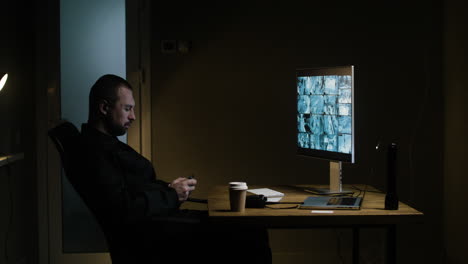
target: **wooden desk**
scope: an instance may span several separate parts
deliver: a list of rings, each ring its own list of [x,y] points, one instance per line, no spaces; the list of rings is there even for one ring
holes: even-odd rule
[[[375,226],[382,227],[387,229],[387,263],[395,263],[396,247],[396,224],[411,223],[422,223],[423,213],[401,202],[399,204],[399,210],[384,210],[385,194],[372,187],[368,186],[367,191],[364,197],[361,210],[334,210],[332,214],[328,214],[312,213],[312,210],[294,209],[246,208],[245,212],[231,212],[229,203],[228,186],[216,186],[210,193],[208,197],[208,206],[210,221],[219,223],[234,224],[260,225],[269,228],[303,228],[348,227],[353,229],[353,263],[358,263],[359,257],[359,228],[364,227]],[[325,187],[317,185],[299,185],[295,186],[249,186],[250,189],[261,188],[269,188],[284,193],[285,195],[281,202],[302,202],[307,196],[313,196],[313,194],[301,190],[301,187]],[[344,185],[345,189],[354,186],[362,190],[366,189],[364,185]],[[292,204],[268,205],[279,208],[295,206]],[[355,194],[360,193],[357,190]]]

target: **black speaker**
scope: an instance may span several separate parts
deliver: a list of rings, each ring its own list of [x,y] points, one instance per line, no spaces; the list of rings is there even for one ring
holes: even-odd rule
[[[246,208],[264,208],[266,204],[268,198],[263,195],[250,195],[246,197]]]
[[[387,193],[385,199],[385,210],[398,210],[399,206],[399,202],[396,189],[396,161],[397,143],[392,143],[388,145],[387,154]]]

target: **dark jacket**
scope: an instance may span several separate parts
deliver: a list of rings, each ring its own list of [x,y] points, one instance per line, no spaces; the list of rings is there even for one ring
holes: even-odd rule
[[[157,179],[152,164],[145,158],[127,145],[119,141],[116,137],[107,135],[83,123],[80,143],[80,152],[77,158],[80,173],[75,174],[71,181],[75,188],[96,217],[106,233],[115,229],[121,230],[126,224],[136,225],[140,222],[146,221],[156,216],[167,216],[177,212],[180,205],[177,194],[173,188],[168,187],[168,183]]]

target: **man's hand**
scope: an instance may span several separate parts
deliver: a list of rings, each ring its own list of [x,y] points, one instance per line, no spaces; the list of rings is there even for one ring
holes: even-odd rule
[[[197,180],[195,179],[191,179],[180,177],[182,178],[178,178],[172,182],[169,186],[170,187],[176,190],[177,194],[179,198],[179,201],[186,201],[192,191],[195,190],[195,185],[197,184]]]

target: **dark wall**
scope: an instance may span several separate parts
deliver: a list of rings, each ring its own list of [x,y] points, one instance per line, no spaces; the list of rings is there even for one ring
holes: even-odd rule
[[[343,65],[355,64],[356,140],[357,163],[344,165],[344,183],[368,183],[380,188],[385,188],[384,153],[376,152],[375,145],[380,141],[385,145],[394,141],[398,143],[398,193],[401,200],[426,213],[425,224],[399,227],[399,263],[439,261],[442,256],[442,210],[443,134],[442,45],[442,3],[438,1],[419,1],[403,2],[307,1],[295,1],[272,3],[265,1],[226,4],[199,2],[169,5],[153,5],[152,41],[153,159],[159,177],[168,180],[194,172],[199,181],[198,195],[203,196],[211,186],[234,180],[244,180],[251,184],[328,183],[328,162],[297,156],[295,143],[296,111],[295,69],[305,67]],[[167,54],[161,52],[161,40],[192,40],[192,50],[187,54],[179,53]]]
[[[24,153],[24,160],[12,164],[10,168],[4,167],[0,168],[1,193],[0,206],[0,263],[18,263],[25,261],[32,263],[36,262],[37,246],[37,227],[36,183],[33,152],[34,146],[34,91],[33,86],[34,75],[33,66],[34,48],[33,21],[34,15],[33,10],[34,6],[28,1],[5,1],[2,5],[2,14],[0,18],[1,31],[0,48],[0,72],[8,72],[9,77],[5,87],[0,93],[0,154]]]
[[[468,109],[467,105],[468,97],[468,82],[467,78],[468,66],[468,33],[467,29],[468,21],[466,14],[468,7],[467,1],[455,0],[448,0],[446,4],[445,28],[444,37],[445,43],[444,62],[446,102],[445,123],[445,144],[444,204],[445,247],[447,252],[447,263],[468,263],[468,254],[466,254],[466,238],[468,234],[468,207],[466,191],[468,184],[468,179],[466,171],[466,164],[468,164],[468,142],[466,136],[468,132]]]

